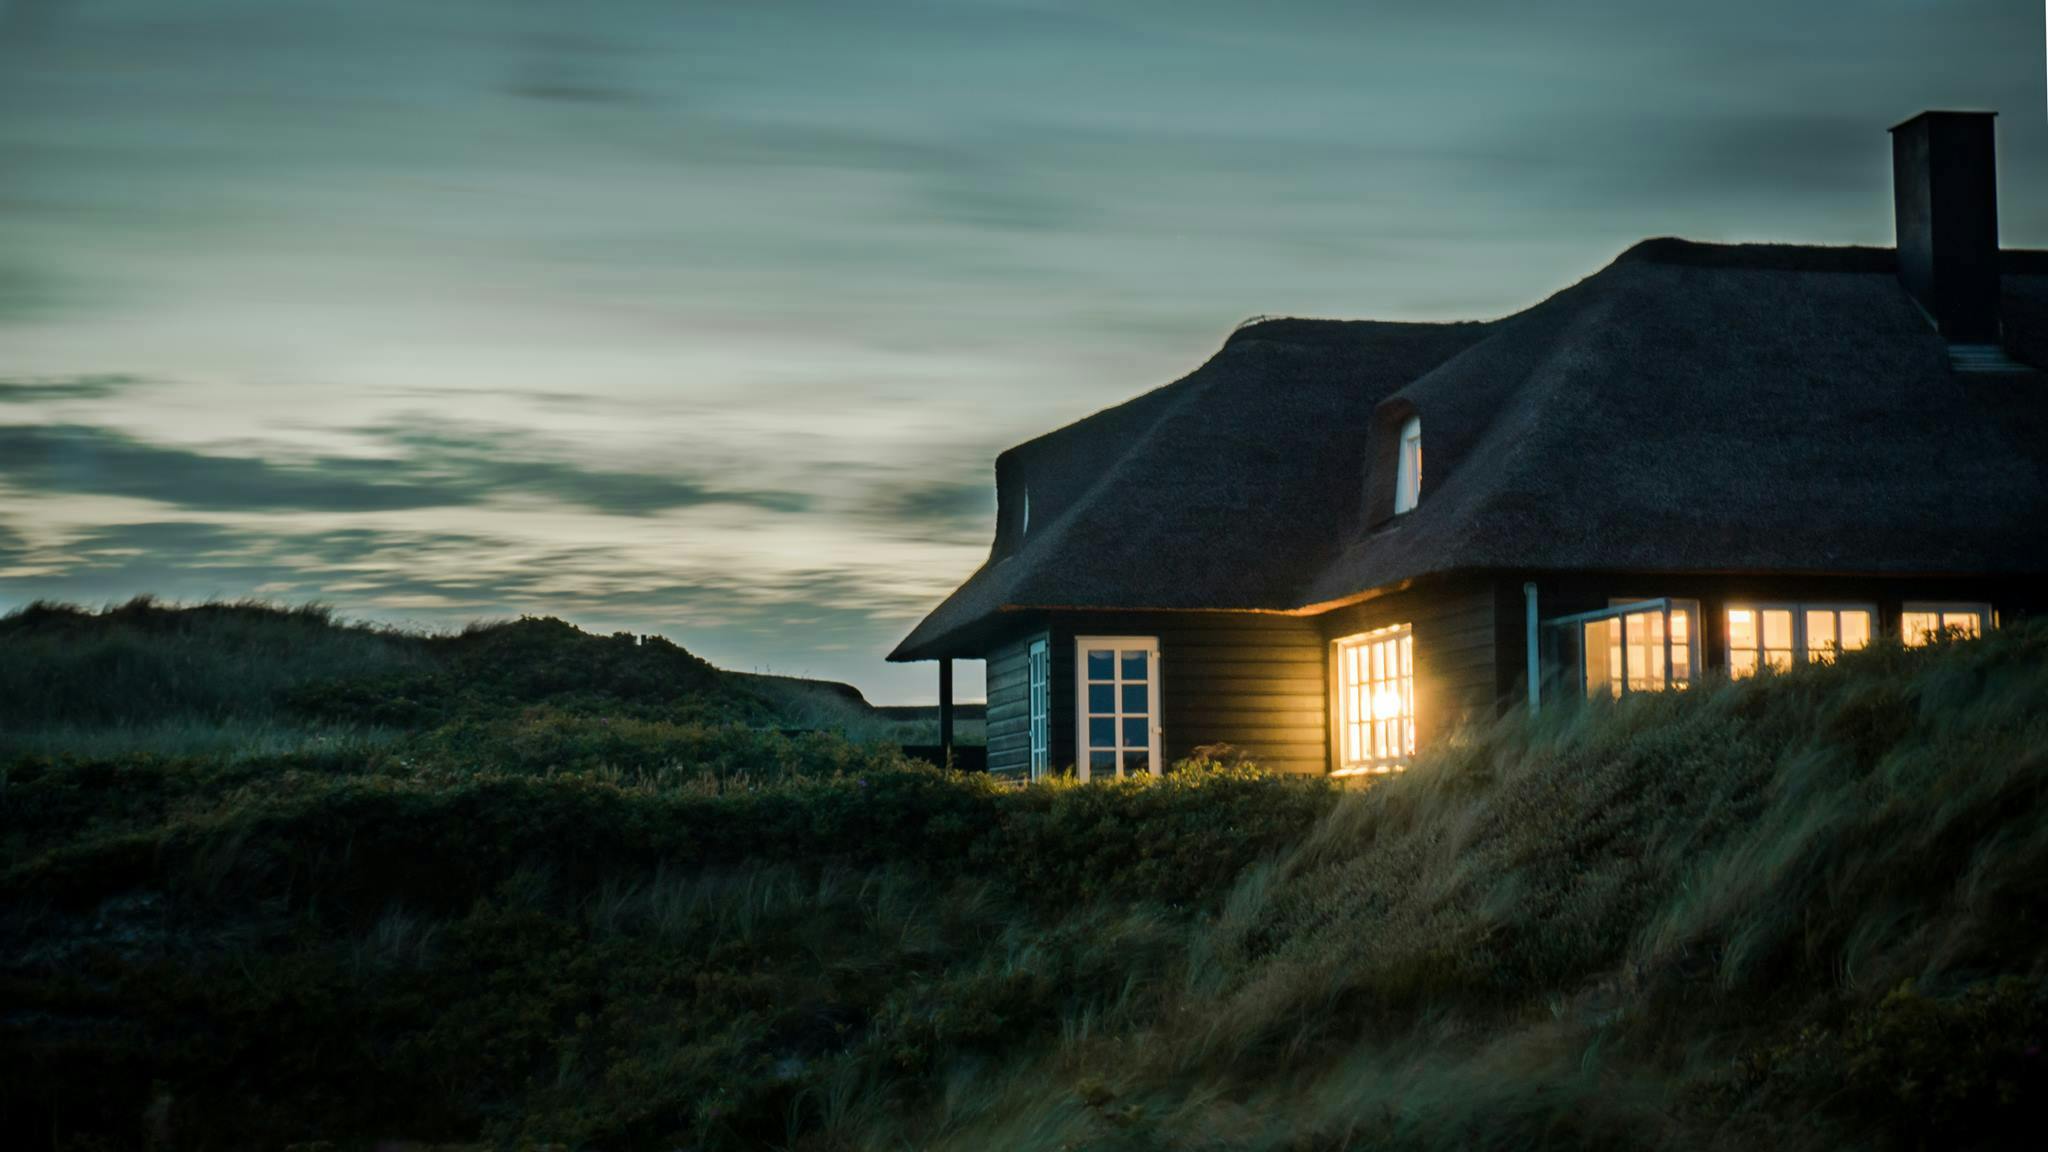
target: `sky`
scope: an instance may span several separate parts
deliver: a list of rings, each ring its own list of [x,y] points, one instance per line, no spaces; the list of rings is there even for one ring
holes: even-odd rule
[[[1434,319],[1495,317],[1541,300],[1645,237],[1890,244],[1889,126],[1927,107],[1998,109],[2003,242],[2048,247],[2043,6],[2030,0],[1406,0],[1253,4],[1189,0],[339,0],[0,0],[0,610],[43,597],[97,605],[134,596],[323,601],[349,617],[438,628],[526,614],[557,615],[590,630],[663,634],[725,667],[847,679],[881,703],[935,699],[932,665],[886,666],[891,645],[985,558],[993,523],[993,456],[1001,449],[1185,374],[1252,314]],[[980,667],[967,665],[960,695],[979,697]]]

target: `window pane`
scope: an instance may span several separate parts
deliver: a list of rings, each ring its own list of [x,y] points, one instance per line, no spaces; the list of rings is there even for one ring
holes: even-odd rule
[[[1615,682],[1618,677],[1619,656],[1613,640],[1615,620],[1602,620],[1583,625],[1582,635],[1584,672],[1588,695],[1617,694],[1618,687]]]
[[[1143,717],[1133,717],[1122,720],[1123,743],[1124,747],[1146,747],[1149,743],[1148,735],[1149,721]]]
[[[1107,650],[1089,650],[1087,654],[1087,675],[1089,680],[1113,680],[1114,652]]]
[[[1971,637],[1980,636],[1980,617],[1974,612],[1945,612],[1942,616],[1942,626],[1944,631],[1952,635]]]
[[[1764,663],[1773,670],[1780,672],[1789,671],[1792,663],[1792,649],[1766,649],[1764,656]]]
[[[1730,609],[1727,614],[1729,642],[1731,649],[1754,649],[1758,647],[1755,611],[1748,609]]]
[[[1909,612],[1902,613],[1901,622],[1902,639],[1907,646],[1919,646],[1929,643],[1938,631],[1938,614],[1927,612]]]
[[[1102,714],[1113,713],[1115,709],[1115,686],[1110,684],[1089,684],[1088,689],[1088,706],[1091,713]]]
[[[1842,651],[1852,651],[1866,648],[1870,641],[1872,630],[1871,615],[1868,611],[1850,610],[1839,613],[1839,646]]]
[[[1115,720],[1110,718],[1091,718],[1088,723],[1088,742],[1091,747],[1102,748],[1112,748],[1116,745]]]
[[[1340,678],[1336,688],[1340,747],[1344,768],[1383,768],[1411,753],[1414,700],[1412,669],[1413,639],[1408,626],[1397,626],[1340,642],[1333,659],[1334,673]]]
[[[1089,755],[1089,764],[1091,771],[1112,770],[1116,767],[1117,754],[1113,751],[1091,751]]]
[[[1660,690],[1663,682],[1665,655],[1663,636],[1663,613],[1639,613],[1624,617],[1627,639],[1627,683],[1631,691]]]
[[[1789,651],[1793,646],[1793,618],[1790,610],[1766,610],[1761,613],[1764,647]]]
[[[1144,683],[1122,685],[1122,710],[1127,713],[1146,713],[1148,709],[1148,686]]]
[[[1731,649],[1730,656],[1730,671],[1733,678],[1739,679],[1755,675],[1759,667],[1758,654],[1753,650]]]
[[[1831,661],[1838,649],[1838,638],[1836,634],[1836,614],[1831,610],[1810,610],[1805,613],[1806,643],[1809,660]]]
[[[1142,681],[1147,680],[1147,669],[1148,653],[1142,650],[1122,652],[1122,679]]]
[[[1126,751],[1123,755],[1124,776],[1128,777],[1149,774],[1150,768],[1149,753],[1142,750],[1137,751]]]

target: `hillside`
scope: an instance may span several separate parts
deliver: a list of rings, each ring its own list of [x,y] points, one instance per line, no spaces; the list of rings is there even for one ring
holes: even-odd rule
[[[749,727],[831,731],[857,739],[935,743],[937,720],[905,720],[874,708],[847,684],[724,672],[659,636],[591,635],[550,617],[476,625],[458,633],[432,634],[345,623],[320,607],[289,609],[249,603],[172,607],[144,598],[100,612],[42,603],[0,618],[0,753],[270,755],[303,749],[386,746],[397,740],[516,723],[544,727],[592,719],[672,726],[741,724]]]
[[[593,758],[462,720],[424,754],[301,748],[276,757],[15,759],[0,809],[0,1129],[50,1148],[369,1147],[381,1141],[619,1149],[2003,1148],[2028,1141],[2048,1093],[2048,625],[1933,650],[1876,649],[1786,676],[1505,721],[1362,793],[1195,764],[1161,782],[1005,789],[905,763],[886,749],[654,717],[630,719],[615,752],[695,730],[699,746]]]

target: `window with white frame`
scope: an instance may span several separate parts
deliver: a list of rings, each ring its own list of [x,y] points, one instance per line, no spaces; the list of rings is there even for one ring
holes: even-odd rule
[[[1411,416],[1402,427],[1399,440],[1393,513],[1397,515],[1413,510],[1419,501],[1422,461],[1420,416]]]
[[[1387,771],[1407,763],[1416,750],[1416,704],[1412,626],[1399,624],[1340,639],[1334,645],[1339,773]]]
[[[1157,637],[1101,636],[1076,638],[1077,727],[1079,752],[1077,768],[1082,781],[1123,778],[1144,773],[1161,775],[1161,727],[1159,723],[1159,649]]]
[[[1901,616],[1901,634],[1903,642],[1910,647],[1922,646],[1946,638],[1975,638],[1996,626],[1996,618],[1989,603],[1952,603],[1907,602]]]
[[[1031,642],[1028,649],[1029,775],[1033,781],[1043,779],[1049,773],[1049,751],[1050,677],[1049,642],[1041,637]]]
[[[1831,663],[1840,653],[1866,648],[1875,634],[1876,611],[1868,605],[1733,603],[1726,608],[1725,619],[1730,676],[1738,679],[1752,676],[1766,668],[1782,672],[1799,663]]]
[[[1576,627],[1583,682],[1587,695],[1623,696],[1630,693],[1689,687],[1700,664],[1697,600],[1663,599],[1618,601],[1605,610],[1566,619]]]

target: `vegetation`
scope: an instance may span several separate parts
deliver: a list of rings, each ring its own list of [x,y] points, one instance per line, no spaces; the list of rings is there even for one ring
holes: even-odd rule
[[[633,746],[689,741],[677,731],[727,724],[836,732],[857,740],[936,743],[936,720],[891,720],[845,684],[723,672],[660,636],[592,636],[550,617],[478,625],[442,636],[340,622],[321,606],[284,609],[253,603],[166,607],[145,596],[102,613],[39,602],[0,621],[0,753],[264,756],[301,750],[378,746],[426,732],[461,739],[515,725],[529,742],[574,740],[603,722],[640,724]],[[623,746],[611,739],[592,754]]]
[[[408,697],[438,722],[399,730],[375,694],[246,687],[341,723],[413,733],[380,743],[251,755],[15,755],[0,802],[0,1125],[21,1147],[367,1147],[382,1141],[585,1148],[1124,1149],[2002,1147],[2029,1140],[2048,1081],[2048,627],[2034,625],[1927,652],[1884,647],[1790,675],[1503,721],[1365,792],[1195,763],[1158,782],[1008,788],[903,762],[891,748],[749,726],[750,698],[718,685],[689,705],[591,703],[586,677],[525,674],[507,689],[484,667]],[[406,686],[447,665],[386,667],[367,633],[365,667]],[[589,648],[615,686],[637,683],[624,649]]]

